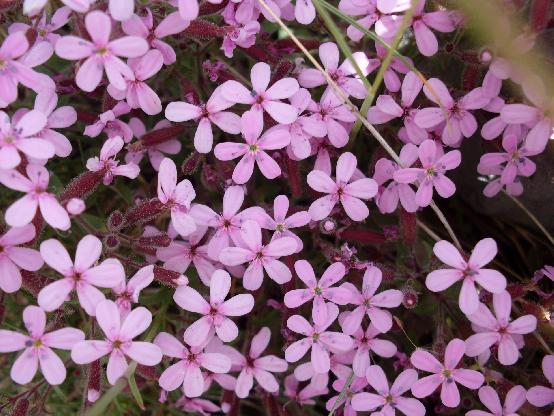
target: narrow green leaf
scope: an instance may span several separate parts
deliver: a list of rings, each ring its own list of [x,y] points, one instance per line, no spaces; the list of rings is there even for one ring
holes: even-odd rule
[[[144,403],[137,385],[135,379],[134,374],[130,374],[128,378],[129,387],[132,394],[140,409],[144,411]]]
[[[343,388],[328,415],[329,416],[333,416],[334,413],[344,399],[351,384],[354,378],[354,372],[352,372],[349,376]]]

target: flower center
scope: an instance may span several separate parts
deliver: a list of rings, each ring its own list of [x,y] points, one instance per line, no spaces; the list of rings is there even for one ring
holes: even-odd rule
[[[249,145],[249,151],[253,153],[257,152],[259,148],[258,147],[256,144],[253,144]]]
[[[118,349],[122,346],[123,342],[119,340],[116,340],[112,342],[112,345],[114,349]]]

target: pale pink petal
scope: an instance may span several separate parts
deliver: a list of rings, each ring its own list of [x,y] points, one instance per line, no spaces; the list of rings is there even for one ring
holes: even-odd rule
[[[38,368],[38,355],[32,348],[28,348],[21,353],[13,364],[11,368],[10,375],[13,381],[19,384],[26,384],[30,382],[34,377]]]

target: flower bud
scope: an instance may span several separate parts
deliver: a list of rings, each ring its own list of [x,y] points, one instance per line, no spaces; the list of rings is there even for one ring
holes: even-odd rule
[[[90,402],[95,402],[99,398],[100,394],[101,384],[100,386],[101,380],[101,371],[100,360],[94,360],[89,366],[89,373],[87,390],[87,400]]]
[[[202,163],[203,159],[203,155],[195,151],[193,151],[183,162],[181,166],[181,170],[184,175],[192,175],[198,170]]]
[[[16,404],[13,409],[11,415],[14,416],[26,416],[28,411],[29,405],[29,401],[26,399],[21,399],[16,402]]]
[[[224,27],[216,25],[212,23],[201,19],[197,19],[189,23],[191,24],[182,32],[185,36],[197,38],[203,40],[209,40],[213,38],[223,37],[226,35],[226,31]]]
[[[77,198],[84,199],[97,188],[105,174],[100,170],[95,172],[87,171],[79,175],[70,182],[62,193],[59,198],[62,203],[68,202],[71,198]]]
[[[108,230],[109,230],[113,232],[118,231],[123,227],[125,223],[123,214],[118,210],[114,210],[109,216],[107,220],[107,225],[106,223]]]
[[[160,214],[165,210],[165,205],[155,197],[142,203],[132,208],[125,214],[124,221],[130,224],[142,224],[150,221],[156,217]]]
[[[416,307],[418,303],[418,295],[414,288],[410,285],[405,285],[402,289],[403,298],[402,301],[403,306],[407,309],[412,309]]]
[[[118,236],[114,234],[109,234],[104,237],[103,242],[103,243],[107,250],[112,251],[116,250],[119,248],[120,244],[120,240]]]
[[[78,198],[71,198],[66,205],[66,209],[70,215],[80,215],[86,208],[85,202],[82,199]]]
[[[331,217],[328,217],[320,221],[319,225],[320,231],[324,234],[334,234],[337,228],[337,224],[336,220]]]

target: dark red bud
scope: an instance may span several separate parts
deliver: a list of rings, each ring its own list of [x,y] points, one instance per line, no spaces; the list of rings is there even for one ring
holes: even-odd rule
[[[209,40],[213,38],[224,37],[226,33],[226,29],[224,27],[216,25],[205,20],[197,19],[192,21],[188,28],[184,30],[183,34],[190,37],[193,37],[205,40]]]
[[[180,134],[184,133],[185,128],[182,124],[151,131],[147,133],[141,137],[141,141],[145,147],[151,146],[159,144],[167,141],[174,138]]]
[[[273,73],[270,81],[270,85],[278,81],[279,80],[288,76],[294,68],[296,66],[291,61],[285,60],[281,60],[277,65]]]
[[[167,234],[159,234],[161,235],[157,235],[149,237],[140,237],[138,240],[138,244],[140,245],[158,247],[165,247],[169,246],[172,240]]]
[[[530,21],[530,26],[532,30],[536,33],[543,32],[541,31],[545,30],[552,15],[552,10],[553,4],[552,0],[534,0],[532,3],[530,15],[529,17]]]
[[[13,409],[11,415],[14,416],[26,416],[28,411],[29,406],[30,402],[26,399],[21,399],[16,402],[16,404]]]
[[[511,284],[513,285],[509,285],[506,289],[510,295],[512,299],[516,299],[522,297],[526,292],[525,286],[521,284]]]
[[[201,165],[204,158],[203,155],[195,151],[193,151],[183,162],[181,166],[181,170],[183,174],[187,176],[194,174],[198,170]]]
[[[200,7],[199,12],[199,16],[204,16],[214,14],[224,9],[228,3],[228,0],[225,0],[218,4],[214,4],[209,2],[203,2]]]
[[[35,298],[41,290],[45,287],[52,282],[50,278],[31,272],[25,270],[21,270],[22,280],[22,287],[32,294]]]
[[[154,266],[154,276],[157,281],[167,286],[174,287],[177,285],[173,281],[177,279],[182,275],[180,273],[174,272],[158,266]]]
[[[141,376],[148,380],[157,380],[159,379],[159,375],[156,370],[155,367],[138,364],[136,370],[137,373]]]
[[[100,360],[95,360],[90,364],[88,369],[89,373],[88,388],[89,389],[100,391],[101,385],[101,367]]]
[[[406,244],[412,246],[415,242],[417,221],[416,223],[417,218],[415,213],[410,213],[401,208],[400,214],[401,234],[403,239]]]
[[[86,199],[87,196],[95,190],[102,180],[103,174],[101,171],[96,172],[86,171],[75,178],[70,182],[60,196],[60,202],[63,204],[67,203],[70,199],[75,198]]]
[[[376,244],[381,244],[387,240],[383,234],[368,230],[349,228],[338,233],[338,237],[344,240],[352,242]]]
[[[477,84],[480,74],[479,68],[475,65],[470,64],[465,66],[462,77],[462,86],[465,91],[469,91],[475,88]]]
[[[165,210],[165,205],[160,201],[156,198],[153,198],[144,202],[139,205],[132,208],[125,214],[125,222],[129,224],[141,224],[149,222],[160,214]]]
[[[409,285],[407,285],[402,288],[403,297],[402,302],[403,306],[407,309],[412,309],[416,307],[418,303],[418,295],[414,288]]]
[[[119,231],[125,224],[123,213],[122,213],[118,210],[112,212],[109,216],[107,220],[107,226],[108,230],[113,231]]]
[[[244,50],[246,53],[257,61],[262,62],[266,62],[270,64],[276,64],[279,59],[275,56],[269,53],[268,53],[267,49],[259,45],[254,45]]]
[[[288,175],[288,182],[291,190],[292,196],[296,197],[300,197],[302,194],[302,184],[300,176],[299,166],[298,162],[292,159],[285,155],[285,162]]]
[[[107,234],[103,239],[103,243],[107,250],[112,251],[118,249],[120,245],[120,241],[119,237],[115,234]]]

